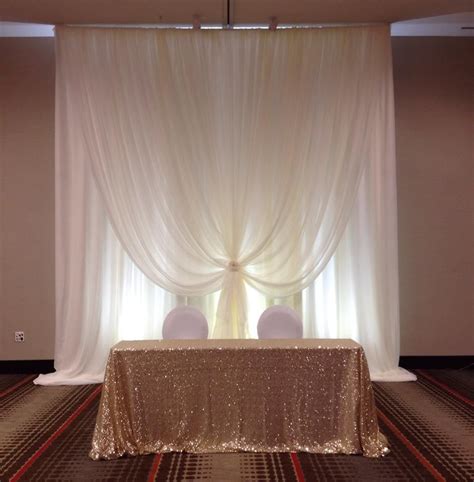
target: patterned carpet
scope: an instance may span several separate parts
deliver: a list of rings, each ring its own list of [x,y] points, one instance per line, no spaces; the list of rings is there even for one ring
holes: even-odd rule
[[[375,383],[375,392],[381,429],[389,439],[391,454],[381,459],[370,459],[360,456],[299,454],[291,453],[267,454],[263,453],[199,454],[176,453],[125,458],[111,461],[93,462],[88,456],[100,395],[100,386],[94,385],[74,387],[39,387],[32,384],[33,375],[0,375],[0,481],[4,482],[9,480],[54,481],[92,480],[99,481],[162,481],[201,480],[222,482],[240,481],[425,481],[430,480],[473,481],[474,474],[474,370],[417,370],[418,379],[416,383]]]

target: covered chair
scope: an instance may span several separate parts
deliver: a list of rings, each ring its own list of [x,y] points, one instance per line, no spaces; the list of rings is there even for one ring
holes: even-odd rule
[[[196,308],[189,306],[180,306],[170,311],[166,317],[163,324],[162,333],[163,339],[208,339],[208,324],[204,315]]]
[[[280,305],[275,305],[265,310],[260,317],[258,322],[257,329],[259,339],[266,339],[287,338],[289,339],[302,338],[303,334],[303,330],[302,321],[299,315],[292,309],[286,306]]]

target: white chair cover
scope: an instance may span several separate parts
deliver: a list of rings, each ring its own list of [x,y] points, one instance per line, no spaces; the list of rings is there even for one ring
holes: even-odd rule
[[[189,306],[178,306],[178,307],[170,311],[166,317],[163,324],[162,333],[163,339],[208,339],[208,325],[205,316],[196,308]]]
[[[257,326],[258,337],[261,339],[266,339],[287,338],[289,339],[302,338],[303,332],[302,320],[294,310],[286,306],[280,305],[275,305],[265,310],[260,317]]]

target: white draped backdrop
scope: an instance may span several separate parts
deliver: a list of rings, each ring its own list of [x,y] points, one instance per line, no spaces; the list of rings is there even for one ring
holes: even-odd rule
[[[389,27],[377,26],[315,30],[303,29],[276,31],[194,31],[57,27],[56,32],[56,286],[57,306],[55,363],[56,373],[38,377],[37,384],[91,383],[102,381],[108,350],[120,339],[160,338],[162,322],[168,310],[181,303],[193,304],[205,312],[213,339],[255,337],[258,317],[268,304],[282,303],[292,306],[302,314],[305,337],[354,338],[365,347],[373,380],[408,380],[414,377],[398,367],[399,339],[395,168],[393,96]]]

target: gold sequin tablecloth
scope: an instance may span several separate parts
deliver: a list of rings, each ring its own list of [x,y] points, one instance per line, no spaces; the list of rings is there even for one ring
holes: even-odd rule
[[[256,451],[262,452],[291,451],[356,454],[377,457],[388,452],[386,439],[379,431],[371,382],[364,352],[360,345],[351,340],[302,339],[298,340],[189,340],[123,341],[114,346],[110,351],[90,455],[92,459],[112,459],[126,454],[133,455],[173,451],[208,452]]]

